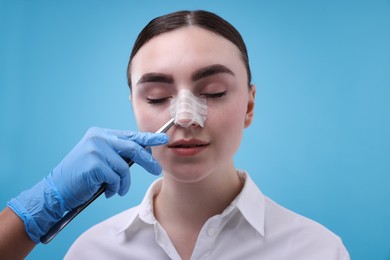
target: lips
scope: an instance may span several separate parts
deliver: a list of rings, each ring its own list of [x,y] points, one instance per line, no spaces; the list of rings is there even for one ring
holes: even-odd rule
[[[186,148],[188,147],[189,148],[193,147],[206,146],[210,143],[202,141],[201,140],[193,139],[182,139],[173,142],[169,144],[168,143],[168,147],[173,148],[179,147]]]
[[[203,151],[208,147],[209,143],[201,140],[195,139],[183,139],[172,142],[168,145],[168,149],[169,147],[176,155],[183,156],[193,156]]]

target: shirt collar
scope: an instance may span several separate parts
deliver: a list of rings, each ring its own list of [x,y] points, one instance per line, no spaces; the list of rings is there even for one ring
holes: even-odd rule
[[[244,187],[240,193],[226,210],[221,215],[228,215],[234,208],[238,209],[249,224],[259,233],[264,236],[265,206],[265,198],[264,196],[250,177],[245,171],[237,171],[244,183]],[[160,191],[161,187],[162,177],[153,182],[147,191],[140,205],[134,209],[137,210],[131,216],[125,225],[118,233],[120,233],[130,228],[137,218],[139,218],[146,223],[151,224],[155,224],[156,222],[153,211],[153,197]]]
[[[251,226],[257,230],[263,237],[264,235],[265,211],[265,198],[264,196],[250,177],[248,173],[244,171],[238,170],[239,177],[243,179],[244,183],[244,187],[240,193],[232,203],[234,205],[238,208],[243,216]]]
[[[153,199],[156,194],[160,191],[161,187],[162,178],[159,178],[153,182],[148,189],[142,201],[138,206],[134,208],[134,214],[132,214],[124,226],[116,233],[118,234],[130,228],[137,218],[138,218],[145,222],[146,223],[151,224],[155,224],[156,222],[153,211]]]

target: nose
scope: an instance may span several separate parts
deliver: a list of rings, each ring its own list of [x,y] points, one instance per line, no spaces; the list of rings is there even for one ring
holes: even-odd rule
[[[183,112],[175,118],[175,123],[180,126],[184,128],[186,128],[192,126],[198,126],[200,125],[196,122],[199,121],[194,119],[194,114],[186,112]]]
[[[170,107],[170,112],[172,117],[175,118],[175,122],[176,124],[186,128],[192,125],[195,125],[203,127],[206,119],[207,113],[207,108],[206,99],[198,97],[192,94],[192,92],[186,89],[181,89],[176,98],[172,99]]]

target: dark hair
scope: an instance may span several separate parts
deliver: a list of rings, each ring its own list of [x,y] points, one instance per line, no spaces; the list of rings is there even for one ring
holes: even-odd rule
[[[130,57],[127,69],[128,84],[131,90],[131,83],[130,72],[132,60],[143,45],[153,38],[163,33],[188,26],[197,26],[215,33],[225,38],[237,46],[241,53],[241,55],[247,71],[248,81],[248,87],[251,82],[251,74],[247,49],[242,37],[236,28],[219,16],[211,12],[200,10],[195,11],[180,11],[157,17],[150,21],[143,29],[138,36],[134,44]]]

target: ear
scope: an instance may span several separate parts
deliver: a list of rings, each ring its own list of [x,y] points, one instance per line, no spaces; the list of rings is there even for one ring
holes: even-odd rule
[[[255,97],[256,90],[256,86],[255,85],[251,85],[248,94],[248,100],[247,109],[245,117],[244,126],[245,128],[249,127],[253,119],[254,115]]]

